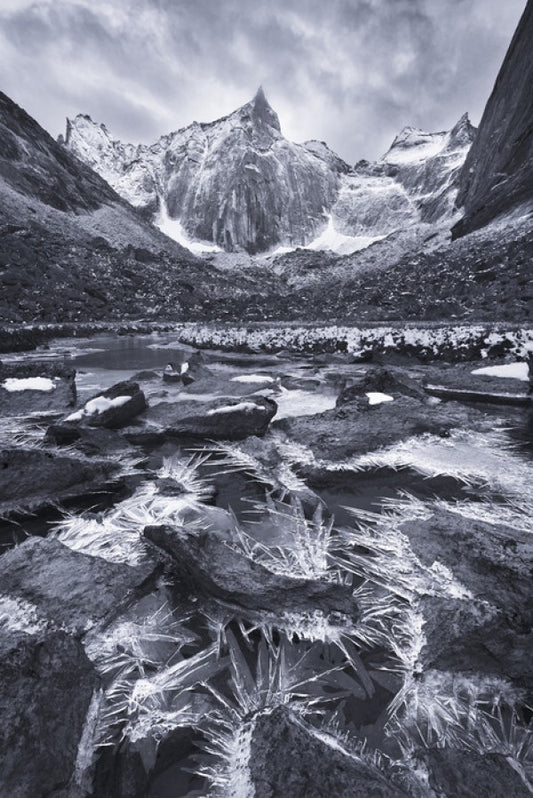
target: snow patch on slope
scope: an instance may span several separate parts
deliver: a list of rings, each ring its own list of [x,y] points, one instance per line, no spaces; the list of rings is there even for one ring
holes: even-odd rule
[[[195,254],[200,254],[208,252],[220,252],[222,248],[210,242],[198,241],[190,238],[179,220],[170,217],[165,203],[161,198],[159,212],[154,222],[161,232]]]
[[[338,232],[335,228],[332,215],[328,215],[328,220],[326,228],[319,236],[303,247],[299,248],[314,251],[330,251],[340,255],[348,255],[366,248],[376,241],[382,240],[386,235],[372,236],[351,236]],[[276,256],[294,251],[298,247],[281,246],[276,248],[272,254]]]

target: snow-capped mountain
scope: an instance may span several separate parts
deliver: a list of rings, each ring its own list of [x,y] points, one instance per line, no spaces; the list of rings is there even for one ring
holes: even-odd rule
[[[453,212],[459,174],[476,132],[466,113],[450,132],[429,133],[410,127],[405,127],[394,140],[388,152],[377,162],[361,161],[343,177],[338,197],[332,208],[332,215],[336,229],[345,234],[376,238],[417,223],[435,223],[450,217]]]
[[[81,114],[68,121],[64,145],[98,172],[121,196],[140,209],[166,232],[182,243],[202,241],[229,251],[243,249],[253,253],[281,247],[335,248],[338,241],[344,252],[357,249],[408,225],[436,222],[452,214],[458,174],[475,134],[466,114],[450,132],[429,133],[406,127],[394,141],[389,151],[377,163],[360,162],[352,169],[323,142],[290,143],[282,134],[278,117],[260,88],[253,100],[226,117],[207,124],[195,123],[159,139],[153,146],[124,144],[113,139],[106,127]]]

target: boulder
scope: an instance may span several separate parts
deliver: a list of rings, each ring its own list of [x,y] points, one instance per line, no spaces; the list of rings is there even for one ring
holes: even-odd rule
[[[107,460],[88,459],[80,455],[64,455],[42,449],[13,448],[0,450],[0,514],[9,514],[15,512],[28,512],[50,504],[101,490],[104,486],[109,484],[119,468],[118,463]]]
[[[0,582],[2,593],[10,597],[22,600],[34,608],[38,618],[56,627],[80,634],[104,619],[116,615],[122,607],[140,593],[149,582],[156,566],[153,561],[135,567],[123,564],[112,563],[99,557],[94,557],[72,550],[56,539],[46,539],[33,537],[5,553],[0,559]]]
[[[515,527],[495,522],[491,523],[435,507],[430,517],[425,519],[410,519],[401,525],[401,531],[408,537],[412,549],[424,564],[430,565],[436,560],[447,566],[464,587],[470,591],[475,600],[487,602],[502,612],[518,628],[526,629],[533,624],[533,609],[530,605],[530,570],[533,559],[533,540],[529,534]]]
[[[351,623],[357,619],[358,611],[350,589],[343,585],[291,577],[275,574],[234,549],[215,532],[206,532],[199,535],[183,533],[169,527],[145,527],[144,534],[147,540],[170,555],[173,567],[181,580],[195,592],[238,606],[241,612],[252,611],[268,611],[278,615],[284,612],[309,612],[311,608],[320,610],[327,616],[335,617],[337,624],[343,618]]]
[[[373,368],[359,376],[347,378],[340,392],[336,402],[337,407],[361,399],[368,401],[367,393],[381,393],[394,396],[407,396],[420,399],[425,399],[424,389],[416,382],[405,374],[385,368]]]
[[[273,798],[277,796],[290,796],[294,798],[322,798],[329,795],[338,798],[407,798],[408,793],[392,782],[368,759],[350,754],[333,738],[318,734],[315,729],[285,706],[279,706],[274,709],[261,712],[252,720],[248,761],[249,778],[255,798]]]
[[[530,654],[533,647],[533,633],[529,626],[516,624],[500,610],[482,601],[478,601],[426,596],[419,601],[419,608],[424,619],[424,629],[425,643],[420,653],[418,663],[425,671],[429,669],[457,673],[473,673],[504,677],[519,686],[530,690],[533,686],[533,664]]]
[[[426,642],[419,659],[425,668],[455,671],[474,671],[507,677],[521,686],[533,688],[533,667],[529,653],[533,640],[533,613],[530,600],[530,572],[533,555],[531,535],[514,527],[491,523],[436,508],[430,518],[410,519],[401,525],[401,531],[408,537],[412,549],[424,565],[431,565],[436,561],[446,566],[471,596],[466,599],[423,596],[419,604],[425,620],[424,627]]]
[[[261,436],[265,434],[271,420],[277,411],[277,405],[273,400],[263,397],[251,397],[241,401],[237,399],[219,399],[208,402],[193,402],[161,403],[150,408],[144,415],[139,425],[130,427],[123,432],[128,440],[137,443],[169,437],[188,439],[207,439],[240,440],[252,435]]]
[[[80,742],[93,693],[98,684],[98,679],[81,643],[63,631],[47,631],[29,634],[23,631],[3,628],[0,623],[0,754],[0,795],[12,798],[24,798],[65,794],[74,771]]]
[[[92,427],[104,427],[112,429],[124,427],[147,408],[145,395],[136,382],[125,381],[115,384],[110,388],[96,395],[86,402],[83,408],[65,418],[63,423],[85,424]]]

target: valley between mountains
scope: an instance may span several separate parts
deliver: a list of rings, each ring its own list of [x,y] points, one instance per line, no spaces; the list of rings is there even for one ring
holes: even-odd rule
[[[530,594],[533,569],[533,336],[531,291],[533,241],[533,0],[529,0],[477,130],[464,113],[447,132],[403,128],[381,159],[347,164],[322,141],[290,142],[262,87],[244,106],[213,122],[194,122],[145,146],[118,141],[101,121],[80,113],[56,140],[9,97],[0,93],[0,798],[491,798],[526,798],[533,794],[533,607]]]

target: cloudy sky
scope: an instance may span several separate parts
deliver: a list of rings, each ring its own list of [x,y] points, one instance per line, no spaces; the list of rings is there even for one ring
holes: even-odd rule
[[[0,88],[26,109],[54,136],[64,131],[64,118],[82,112],[107,125],[115,137],[129,142],[154,142],[160,135],[195,121],[210,121],[249,101],[261,83],[280,119],[283,131],[290,140],[323,139],[349,162],[382,155],[399,129],[409,124],[428,130],[449,129],[467,109],[477,125],[526,0],[0,0]]]

